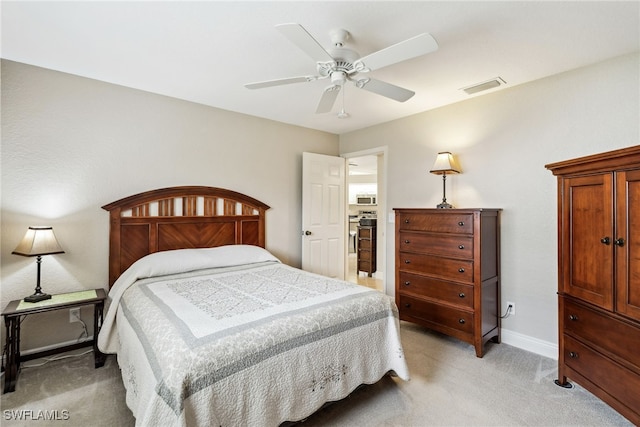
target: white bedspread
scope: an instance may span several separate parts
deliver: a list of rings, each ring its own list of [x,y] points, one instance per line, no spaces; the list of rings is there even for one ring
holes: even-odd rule
[[[242,426],[275,426],[285,421],[298,421],[313,413],[326,402],[344,398],[359,385],[374,383],[389,371],[408,381],[408,372],[400,342],[397,309],[390,298],[374,290],[302,271],[282,264],[264,249],[251,246],[231,246],[204,250],[185,250],[157,253],[138,261],[116,283],[109,294],[111,300],[98,341],[101,351],[116,352],[127,392],[127,403],[136,418],[137,425]]]

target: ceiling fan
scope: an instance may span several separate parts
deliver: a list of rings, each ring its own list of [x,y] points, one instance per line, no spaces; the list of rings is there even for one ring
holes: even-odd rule
[[[316,113],[330,112],[342,87],[348,80],[357,87],[400,102],[404,102],[412,97],[415,92],[362,74],[430,53],[438,49],[438,44],[431,35],[424,33],[368,55],[362,58],[354,50],[343,47],[349,36],[349,32],[341,29],[331,31],[330,35],[333,47],[326,50],[300,25],[295,23],[277,24],[276,29],[314,60],[316,64],[317,75],[302,76],[251,83],[244,85],[250,89],[256,89],[302,82],[310,82],[322,79],[330,79],[331,84],[325,88],[317,107]]]

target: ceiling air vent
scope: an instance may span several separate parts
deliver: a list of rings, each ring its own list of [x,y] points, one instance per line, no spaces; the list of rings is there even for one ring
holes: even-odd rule
[[[507,83],[501,78],[496,76],[496,78],[477,84],[460,89],[467,93],[467,94],[471,95],[479,92],[498,87],[501,85]]]

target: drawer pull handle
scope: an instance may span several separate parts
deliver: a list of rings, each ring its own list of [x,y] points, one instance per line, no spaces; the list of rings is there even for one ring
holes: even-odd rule
[[[578,316],[573,314],[570,314],[569,316],[569,320],[572,321],[576,321],[578,320]]]
[[[404,222],[406,224],[408,224],[410,222],[409,219],[405,219]]]
[[[405,306],[405,308],[410,308],[411,306],[411,304],[410,303],[406,303]]]
[[[620,247],[624,246],[625,240],[623,238],[619,238],[614,241],[614,244]]]
[[[609,245],[610,243],[610,238],[608,237],[604,237],[600,239],[600,241],[602,244]]]
[[[465,294],[461,292],[460,294],[459,292],[459,297],[462,298],[466,297],[465,296]]]
[[[465,324],[465,319],[461,319],[463,318],[459,319],[459,323],[461,324]]]
[[[464,222],[463,221],[459,221],[458,224],[460,226],[464,226]]]
[[[411,242],[409,240],[405,240],[404,242],[405,244],[409,244]]]
[[[460,268],[457,270],[461,273],[464,273],[465,271],[465,269],[464,268]]]
[[[412,262],[408,259],[404,261],[406,265],[407,264],[410,264]]]
[[[457,247],[461,250],[462,250],[466,247],[464,245],[460,245]]]
[[[569,357],[573,359],[577,359],[579,357],[578,353],[572,351],[572,352],[569,353]]]
[[[404,284],[405,286],[409,286],[410,285],[410,281],[405,281]]]

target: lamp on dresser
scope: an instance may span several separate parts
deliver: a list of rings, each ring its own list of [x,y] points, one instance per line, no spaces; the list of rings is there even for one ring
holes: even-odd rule
[[[53,231],[52,227],[29,227],[25,235],[12,254],[30,257],[37,256],[37,281],[34,294],[24,298],[24,302],[36,302],[52,298],[51,295],[42,292],[40,283],[41,273],[41,263],[43,255],[47,255],[64,253],[57,240]]]
[[[438,204],[436,208],[447,209],[453,208],[453,206],[446,201],[446,175],[448,174],[461,173],[461,170],[454,157],[450,152],[439,152],[433,167],[429,172],[435,174],[443,176],[443,198],[442,203]]]

